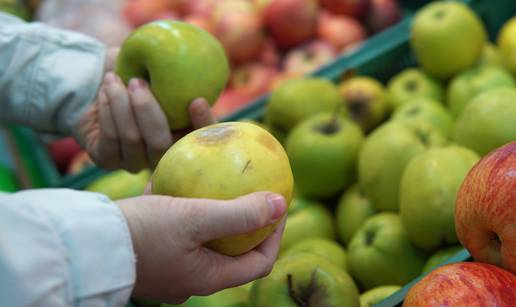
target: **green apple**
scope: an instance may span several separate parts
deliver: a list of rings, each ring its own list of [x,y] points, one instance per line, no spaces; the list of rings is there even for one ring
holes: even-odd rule
[[[292,201],[288,211],[288,216],[285,228],[280,247],[280,251],[282,252],[300,241],[311,238],[325,238],[334,240],[336,238],[334,221],[330,211],[323,205],[307,199],[296,196]]]
[[[303,120],[316,114],[323,112],[332,112],[341,104],[342,100],[335,85],[330,81],[318,78],[307,78],[303,79],[295,79],[287,81],[278,87],[271,95],[265,110],[265,123],[287,132]]]
[[[335,114],[321,113],[303,121],[292,130],[286,139],[286,149],[294,175],[296,190],[300,195],[311,198],[322,199],[329,198],[341,192],[356,180],[356,163],[359,151],[364,140],[364,136],[360,128],[353,122]]]
[[[421,121],[425,121],[440,131],[445,136],[450,139],[452,137],[454,129],[454,121],[452,116],[448,110],[440,103],[428,98],[416,98],[411,102],[407,103],[398,108],[392,116],[392,120],[401,120],[411,122],[416,125]]]
[[[477,95],[490,89],[502,87],[514,87],[516,82],[510,73],[501,67],[495,66],[478,66],[466,70],[457,75],[452,79],[447,91],[447,102],[451,110],[455,117],[459,116],[463,111],[467,104]]]
[[[207,296],[194,296],[188,299],[188,301],[180,305],[176,305],[162,304],[161,307],[227,307],[247,307],[249,299],[249,290],[242,287],[236,287],[234,288],[229,288]]]
[[[153,93],[156,97],[167,117],[171,129],[181,129],[190,125],[188,106],[195,98],[202,97],[213,105],[224,88],[229,77],[229,66],[223,47],[211,34],[195,26],[182,22],[166,20],[162,20],[149,23],[139,28],[128,37],[122,45],[118,57],[115,71],[127,85],[131,78],[142,78],[147,80]]]
[[[455,245],[457,246],[445,247],[441,249],[440,249],[431,256],[427,261],[423,269],[423,273],[429,272],[455,255],[464,249],[461,245]]]
[[[400,191],[400,214],[405,228],[412,243],[419,248],[430,251],[438,248],[443,244],[456,244],[458,240],[455,229],[454,216],[455,201],[458,190],[466,175],[479,158],[475,152],[463,147],[452,145],[445,147],[431,149],[413,158],[406,167],[401,180]]]
[[[489,42],[487,42],[483,49],[482,54],[479,61],[479,65],[481,66],[485,65],[486,66],[503,66],[503,64],[500,52],[497,46]]]
[[[149,170],[144,170],[137,174],[132,174],[123,170],[118,170],[103,176],[90,184],[86,188],[87,191],[101,193],[107,195],[112,200],[116,200],[138,196],[142,195],[150,179],[151,174]]]
[[[383,286],[380,286],[372,289],[365,292],[360,295],[360,307],[371,307],[374,305],[379,303],[385,299],[401,289],[401,286],[395,285],[387,285]]]
[[[410,102],[417,98],[428,98],[439,102],[443,101],[444,92],[443,85],[436,79],[419,69],[415,68],[408,68],[395,75],[389,82],[387,88],[387,100],[391,109],[394,110],[401,106]]]
[[[384,87],[381,83],[374,79],[369,77],[353,77],[346,80],[340,85],[340,92],[349,110],[351,119],[358,123],[364,132],[369,132],[377,126],[387,117],[388,109],[387,101]]]
[[[374,206],[376,211],[387,211],[398,212],[398,206],[399,185],[402,174],[405,167],[412,158],[432,147],[446,144],[446,138],[435,128],[429,124],[422,121],[417,123],[401,121],[393,121],[384,124],[373,132],[366,140],[359,155],[358,168],[360,190],[370,199]]]
[[[359,292],[351,277],[343,270],[331,262],[320,256],[308,253],[298,253],[277,261],[271,273],[266,277],[255,282],[252,288],[250,296],[250,307],[288,307],[311,306],[354,306],[359,307]]]
[[[516,73],[516,16],[515,16],[505,23],[500,31],[498,35],[497,42],[501,55],[504,66],[508,69],[513,73]]]
[[[336,216],[337,232],[340,240],[347,245],[354,234],[367,219],[375,214],[375,211],[372,203],[359,189],[358,185],[354,185],[343,194],[338,203],[336,211]]]
[[[293,245],[281,254],[281,258],[286,257],[299,253],[310,253],[318,255],[330,261],[338,266],[343,270],[347,271],[347,257],[345,249],[335,241],[324,238],[312,238],[310,239],[303,240]]]
[[[414,18],[411,30],[411,46],[421,67],[430,74],[443,79],[447,79],[462,70],[472,66],[478,62],[486,42],[487,35],[481,20],[472,9],[463,3],[454,1],[437,1],[429,4],[418,11]]]
[[[368,219],[354,235],[348,247],[348,266],[352,275],[357,282],[361,289],[366,290],[379,286],[386,285],[404,285],[419,275],[421,272],[426,259],[425,254],[411,244],[407,233],[403,227],[401,219],[398,214],[390,213],[380,213]]]
[[[497,88],[485,92],[477,96],[470,102],[456,122],[454,138],[455,142],[468,148],[472,149],[482,156],[486,154],[492,150],[512,141],[516,140],[516,89],[512,88]]]

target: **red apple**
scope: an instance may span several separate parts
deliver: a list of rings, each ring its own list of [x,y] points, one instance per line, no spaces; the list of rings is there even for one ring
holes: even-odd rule
[[[262,13],[272,0],[252,0],[253,3],[259,12]]]
[[[183,0],[180,10],[181,14],[185,16],[189,16],[192,15],[207,18],[211,15],[216,4],[216,0]]]
[[[370,0],[319,0],[319,2],[323,7],[336,14],[342,14],[350,16],[359,18],[365,16],[369,8]]]
[[[397,0],[371,0],[371,6],[366,18],[366,22],[369,29],[374,33],[381,31],[394,24],[398,22],[401,18],[401,10]]]
[[[256,98],[268,92],[269,86],[272,81],[278,73],[277,69],[260,63],[250,63],[236,69],[231,78],[231,86],[234,91],[245,97]]]
[[[212,33],[214,32],[213,27],[209,19],[200,16],[194,15],[189,15],[184,18],[183,21],[187,23],[191,24],[203,29],[208,32]]]
[[[329,62],[336,57],[337,53],[336,49],[330,44],[324,41],[314,41],[303,46],[291,50],[286,56],[284,66],[286,71],[293,74],[301,75],[305,75],[315,71],[316,70]]]
[[[179,15],[174,11],[167,9],[165,10],[160,12],[154,16],[151,17],[153,21],[154,20],[179,20]]]
[[[132,0],[127,2],[126,6],[124,7],[123,14],[126,18],[133,26],[137,27],[154,20],[161,14],[169,10],[174,10],[178,9],[181,0]]]
[[[446,265],[435,270],[421,280],[414,286],[410,290],[405,298],[403,305],[405,307],[410,307],[414,306],[421,307],[426,306],[430,307],[445,306],[465,306],[469,307],[482,306],[516,306],[516,276],[502,269],[492,265],[481,263],[466,262]]]
[[[455,212],[455,222],[457,234],[461,243],[470,253],[476,261],[491,263],[502,267],[516,274],[516,142],[512,142],[493,151],[479,161],[470,171],[463,182],[457,196]]]
[[[59,171],[64,172],[67,168],[71,160],[78,154],[82,151],[81,147],[73,138],[69,137],[59,140],[55,141],[51,143],[47,146],[49,153],[51,157],[55,163]]]
[[[261,62],[266,65],[274,67],[278,67],[280,63],[281,58],[279,52],[274,43],[272,39],[266,39],[262,47],[262,49],[258,58],[260,62]]]
[[[79,173],[88,167],[95,165],[86,151],[83,151],[75,156],[71,161],[68,166],[67,170],[67,174],[71,175]]]
[[[351,17],[335,15],[323,11],[319,13],[318,26],[318,34],[320,38],[332,44],[337,50],[342,51],[362,41],[366,38],[367,34],[361,23]]]
[[[282,49],[287,49],[307,41],[314,37],[316,33],[318,6],[316,0],[273,0],[265,8],[263,16],[265,24],[278,47]]]
[[[226,89],[221,95],[213,107],[212,111],[215,117],[220,119],[226,116],[243,107],[253,101],[248,97],[244,96],[232,89]]]
[[[217,6],[212,16],[212,22],[214,29],[214,34],[220,41],[224,47],[228,56],[233,63],[240,63],[257,58],[261,51],[262,46],[264,42],[264,34],[262,30],[262,24],[260,16],[254,6],[249,2],[245,0],[226,0]]]

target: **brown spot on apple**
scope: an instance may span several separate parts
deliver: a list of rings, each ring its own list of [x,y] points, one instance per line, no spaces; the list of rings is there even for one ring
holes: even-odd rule
[[[212,127],[208,127],[204,129],[197,131],[196,135],[196,139],[200,144],[205,145],[214,145],[226,142],[234,136],[237,132],[233,125],[229,123],[216,125]]]
[[[257,139],[260,144],[272,151],[274,151],[278,150],[278,144],[276,140],[267,133],[261,133],[258,137]]]

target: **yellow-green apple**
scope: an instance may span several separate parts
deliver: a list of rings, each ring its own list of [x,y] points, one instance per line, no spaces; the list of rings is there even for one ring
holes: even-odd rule
[[[231,77],[230,84],[233,90],[242,95],[247,97],[256,98],[267,93],[272,81],[278,73],[277,69],[273,67],[256,62],[252,62],[243,65],[235,69]]]
[[[452,145],[445,147],[431,149],[413,158],[406,167],[403,173],[400,186],[400,214],[405,228],[412,243],[419,248],[430,251],[434,250],[445,244],[456,244],[458,241],[455,229],[454,218],[455,201],[459,188],[467,173],[480,158],[475,152],[463,147]]]
[[[256,125],[242,122],[229,122],[211,125],[194,131],[182,138],[169,149],[159,162],[152,176],[152,194],[167,195],[182,197],[219,199],[232,199],[252,192],[263,191],[275,192],[284,196],[289,205],[292,198],[293,188],[293,177],[288,158],[281,144],[266,130]],[[249,251],[265,240],[279,223],[275,223],[248,234],[237,235],[208,242],[207,246],[224,254],[233,256],[242,254]]]
[[[387,88],[387,98],[390,108],[393,110],[407,103],[411,102],[416,98],[427,98],[435,100],[442,103],[444,99],[444,93],[443,86],[440,81],[439,81],[418,68],[408,68],[395,75],[389,82]]]
[[[468,103],[477,95],[491,89],[502,87],[514,87],[516,82],[511,73],[505,70],[504,68],[496,66],[488,66],[484,65],[475,67],[465,70],[453,78],[450,83],[447,90],[447,102],[454,116],[457,117],[461,114]]]
[[[194,296],[190,298],[184,303],[180,305],[176,305],[162,304],[161,307],[228,307],[247,307],[249,298],[249,290],[241,286],[239,287],[229,288],[207,296]]]
[[[348,248],[348,267],[352,275],[361,289],[365,290],[384,285],[404,285],[420,274],[424,265],[426,259],[425,254],[413,246],[410,242],[408,235],[403,227],[401,219],[398,214],[390,213],[380,213],[369,218],[359,229],[352,238]]]
[[[123,170],[118,170],[103,176],[89,184],[85,189],[88,191],[100,193],[104,194],[112,200],[116,200],[138,196],[142,195],[150,178],[150,170],[144,170],[137,174],[132,174]]]
[[[82,171],[87,168],[95,165],[86,151],[83,151],[75,156],[71,161],[68,166],[66,173],[66,174],[71,175],[80,173]]]
[[[430,74],[440,78],[446,79],[463,70],[476,64],[480,57],[486,41],[486,31],[481,20],[472,9],[462,2],[454,1],[439,1],[428,4],[417,12],[414,18],[411,30],[411,46],[421,67]]]
[[[353,77],[343,82],[340,86],[340,92],[350,112],[351,118],[360,125],[364,132],[369,132],[377,126],[386,118],[388,111],[388,107],[384,88],[382,84],[373,78],[367,77]]]
[[[334,15],[325,11],[320,11],[318,18],[318,22],[317,31],[319,38],[328,42],[335,48],[340,51],[344,50],[348,47],[353,46],[363,41],[367,36],[367,32],[359,21],[351,17],[340,15]]]
[[[423,269],[423,273],[429,272],[442,264],[451,258],[464,249],[461,245],[457,245],[453,246],[450,246],[442,248],[435,252],[427,261]]]
[[[516,275],[516,142],[513,141],[491,152],[475,165],[461,185],[456,202],[455,221],[458,237],[461,243],[470,253],[476,261],[491,263],[503,267]]]
[[[385,299],[401,289],[401,286],[395,285],[383,285],[385,286],[380,286],[372,289],[365,292],[360,295],[360,307],[372,307],[376,304],[380,303]]]
[[[393,121],[385,124],[378,128],[366,139],[359,155],[358,166],[358,173],[360,189],[371,201],[376,211],[388,211],[397,212],[399,208],[399,188],[402,174],[406,166],[412,158],[432,147],[444,145],[447,142],[445,137],[435,128],[429,124],[423,121],[418,123],[401,121]]]
[[[306,75],[315,71],[329,62],[336,57],[337,51],[330,43],[320,40],[316,40],[295,48],[287,53],[284,60],[284,70],[289,73],[300,75]]]
[[[340,193],[356,180],[356,164],[359,152],[364,139],[363,131],[353,122],[344,118],[338,114],[322,113],[309,118],[298,124],[289,134],[286,141],[286,149],[291,165],[295,180],[296,192],[305,197],[319,199],[328,199]]]
[[[115,71],[127,85],[131,78],[142,78],[149,81],[151,90],[156,97],[167,117],[171,129],[181,129],[190,125],[188,106],[195,98],[203,97],[213,104],[226,85],[229,75],[229,67],[223,48],[215,38],[205,31],[195,26],[175,21],[157,21],[145,25],[139,28],[123,43],[118,57]]]
[[[318,5],[315,0],[275,0],[269,2],[266,6],[263,13],[263,19],[266,27],[279,48],[284,49],[290,48],[305,42],[311,39],[315,36],[316,32]]]
[[[326,259],[335,264],[345,271],[347,271],[347,257],[345,249],[335,241],[324,238],[313,238],[309,239],[303,240],[295,244],[282,253],[280,257],[288,257],[294,254],[303,253],[310,253],[318,255]]]
[[[393,120],[399,120],[411,122],[415,124],[421,121],[425,121],[437,129],[445,136],[450,139],[452,138],[454,130],[454,121],[452,116],[448,109],[444,107],[441,103],[432,99],[420,97],[421,98],[414,98],[413,101],[402,105],[394,112],[391,118]]]
[[[336,86],[331,82],[323,79],[315,78],[305,78],[303,79],[295,79],[286,81],[278,86],[271,95],[266,107],[265,116],[266,123],[275,126],[284,131],[288,131],[300,122],[309,117],[322,112],[332,112],[342,103],[342,99]]]
[[[65,172],[67,168],[71,162],[82,150],[81,146],[72,137],[68,137],[58,140],[54,141],[47,145],[48,153],[49,151],[50,156],[55,163],[57,167],[60,172]]]
[[[354,185],[343,194],[338,203],[336,211],[336,223],[338,236],[341,242],[347,245],[355,233],[367,219],[375,214],[374,208],[371,202],[359,189],[358,185]]]
[[[506,68],[510,70],[514,73],[516,73],[516,21],[516,17],[513,17],[505,23],[500,31],[498,35],[497,42],[501,55],[503,63]]]
[[[472,262],[463,262],[446,265],[433,271],[422,279],[415,285],[408,292],[403,303],[403,307],[422,307],[445,306],[516,306],[516,276],[500,268],[489,264]]]
[[[478,65],[484,65],[503,66],[503,63],[500,52],[498,47],[490,42],[487,42],[483,49]]]
[[[402,15],[400,7],[397,0],[370,0],[371,4],[368,12],[366,18],[366,23],[368,28],[372,33],[376,33],[381,31],[395,24],[400,20]]]
[[[308,253],[299,253],[278,260],[274,266],[272,271],[267,277],[257,280],[252,286],[249,303],[250,307],[267,307],[320,306],[340,306],[359,307],[359,292],[351,277],[346,272],[336,265],[324,258],[320,256]]]
[[[482,156],[494,149],[507,143],[516,140],[516,88],[497,88],[482,93],[475,97],[468,105],[456,121],[454,140],[459,144],[472,149]]]
[[[370,0],[319,0],[320,5],[333,13],[340,15],[344,15],[351,16],[359,18],[364,17],[368,11],[370,6]]]
[[[239,92],[231,88],[227,88],[220,96],[215,104],[212,109],[213,115],[217,118],[221,119],[252,102],[252,97],[246,96]]]
[[[280,248],[281,253],[298,242],[311,238],[324,238],[333,240],[336,238],[334,221],[330,211],[323,205],[314,201],[296,196],[293,200],[291,205],[288,210],[288,216]]]

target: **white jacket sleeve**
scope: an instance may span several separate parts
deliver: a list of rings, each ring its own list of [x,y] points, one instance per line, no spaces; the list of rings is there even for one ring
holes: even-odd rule
[[[42,132],[68,135],[73,134],[73,127],[86,106],[93,101],[101,81],[104,63],[105,47],[97,41],[82,34],[56,29],[40,23],[26,23],[10,15],[0,13],[0,120],[26,125]]]
[[[118,207],[103,195],[99,194],[61,189],[20,192],[15,194],[0,194],[0,306],[19,307],[31,306],[52,307],[74,306],[89,307],[123,306],[128,302],[135,280],[135,259],[130,235],[126,221]]]

